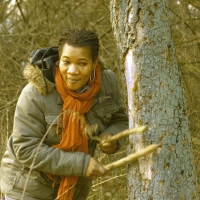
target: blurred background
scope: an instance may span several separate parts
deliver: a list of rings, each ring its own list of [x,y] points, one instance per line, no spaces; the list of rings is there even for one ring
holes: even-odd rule
[[[56,46],[58,37],[64,32],[66,28],[83,27],[89,28],[99,34],[101,49],[100,55],[106,67],[114,71],[118,77],[121,89],[125,100],[126,100],[126,85],[123,81],[124,74],[119,65],[116,44],[113,35],[110,19],[109,0],[58,0],[54,1],[36,0],[1,0],[0,3],[0,134],[0,160],[5,150],[8,137],[12,133],[13,117],[16,103],[19,95],[22,89],[27,83],[22,75],[22,71],[28,60],[30,54],[33,50],[44,47]],[[184,83],[188,108],[188,115],[190,122],[190,130],[192,138],[193,148],[198,181],[200,188],[200,167],[199,169],[200,161],[200,4],[199,0],[170,0],[169,9],[169,14],[173,39],[175,44],[180,73]],[[99,178],[93,182],[92,191],[88,199],[119,200],[126,200],[126,167],[121,167],[103,178]],[[111,156],[108,156],[102,153],[97,149],[95,156],[103,163],[109,163],[122,157],[126,156],[126,145],[121,151]]]

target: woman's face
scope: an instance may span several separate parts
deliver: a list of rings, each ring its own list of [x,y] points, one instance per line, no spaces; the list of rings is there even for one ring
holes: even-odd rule
[[[98,61],[97,59],[94,63],[92,60],[91,48],[89,46],[85,47],[76,47],[65,44],[63,47],[60,59],[59,68],[62,76],[67,86],[70,90],[77,90],[84,86],[88,81],[90,77],[91,74],[93,74],[93,71],[96,67]]]

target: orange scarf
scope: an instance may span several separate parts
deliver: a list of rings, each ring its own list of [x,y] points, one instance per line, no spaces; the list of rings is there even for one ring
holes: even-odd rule
[[[101,83],[101,71],[99,66],[97,66],[96,71],[96,76],[94,81],[89,83],[90,89],[82,93],[78,93],[74,91],[68,89],[61,75],[58,66],[56,69],[56,74],[55,79],[57,91],[58,91],[64,103],[61,112],[64,112],[63,116],[61,120],[63,129],[62,131],[60,144],[56,145],[53,145],[54,148],[58,148],[67,151],[77,151],[84,152],[86,155],[88,152],[88,141],[85,135],[84,136],[84,131],[86,126],[86,122],[84,117],[84,113],[87,113],[91,107],[95,95],[98,91],[100,87]],[[57,199],[62,200],[71,200],[73,196],[75,185],[78,180],[78,176],[63,176],[60,185],[58,192]]]

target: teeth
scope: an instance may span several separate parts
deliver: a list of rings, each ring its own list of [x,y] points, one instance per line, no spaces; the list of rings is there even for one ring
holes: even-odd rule
[[[69,82],[73,82],[71,83],[78,81],[74,79],[68,79]]]

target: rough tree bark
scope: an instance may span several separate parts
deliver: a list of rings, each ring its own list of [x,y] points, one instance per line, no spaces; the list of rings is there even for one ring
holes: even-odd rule
[[[120,63],[125,74],[127,86],[128,100],[129,124],[130,128],[139,126],[148,125],[148,131],[142,135],[140,134],[129,137],[130,142],[129,153],[135,152],[150,144],[162,144],[162,147],[158,150],[156,154],[151,154],[144,158],[139,159],[137,163],[130,164],[128,167],[128,199],[153,200],[159,200],[163,199],[170,200],[185,200],[198,199],[197,184],[196,176],[194,167],[188,119],[186,113],[186,107],[183,87],[179,73],[176,58],[174,45],[172,39],[169,20],[168,0],[111,0],[110,8],[111,12],[111,19],[120,59]]]

